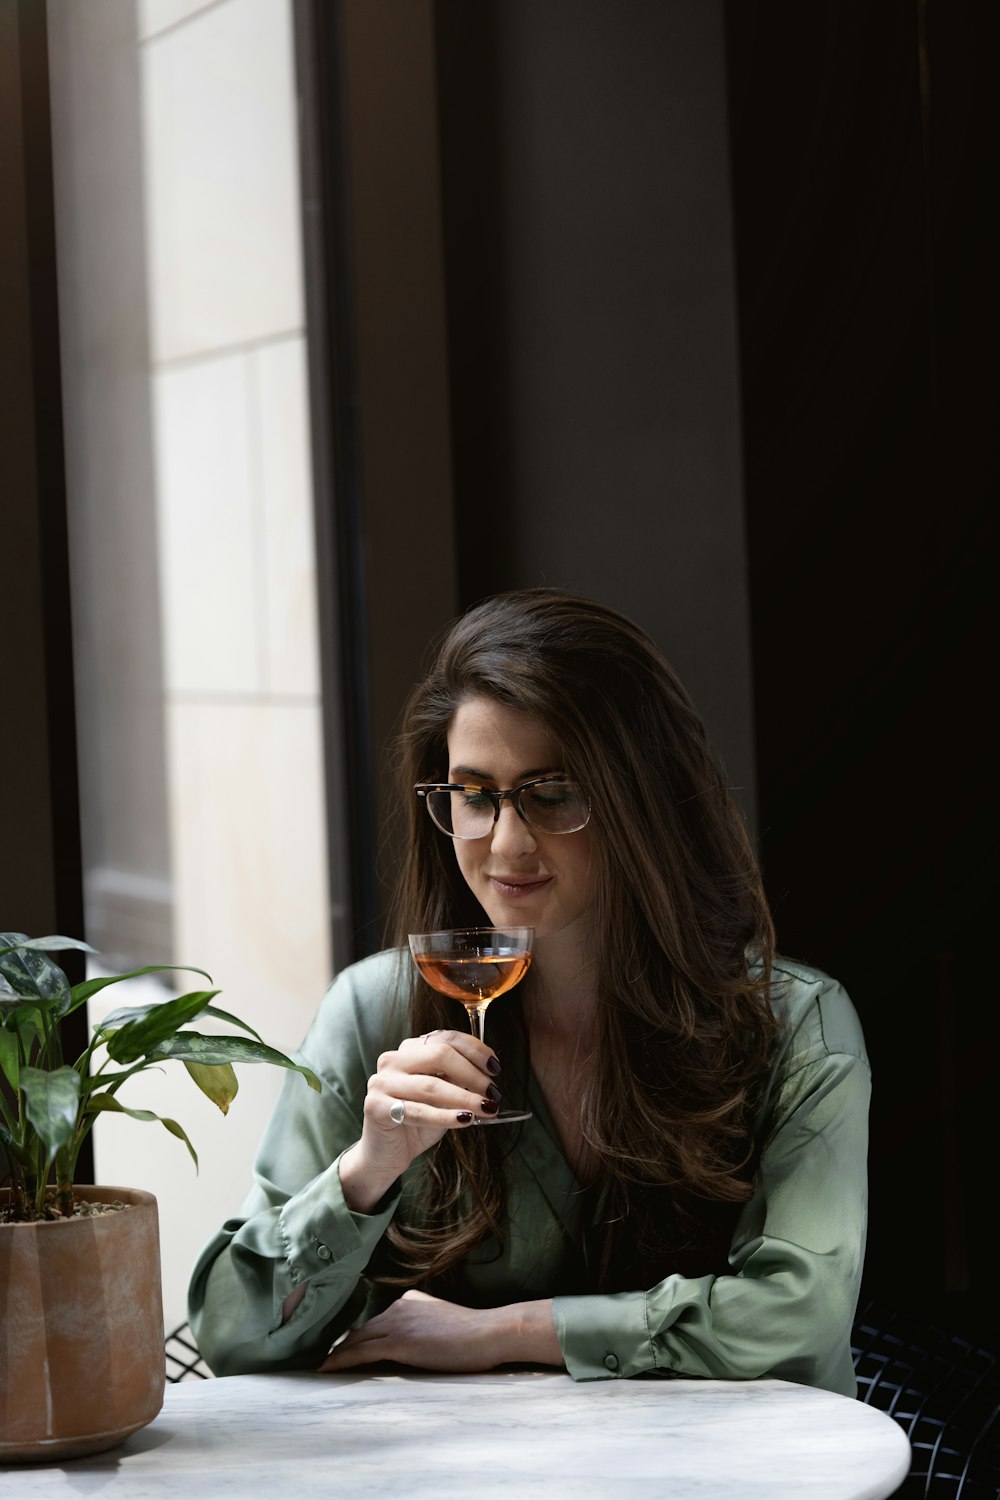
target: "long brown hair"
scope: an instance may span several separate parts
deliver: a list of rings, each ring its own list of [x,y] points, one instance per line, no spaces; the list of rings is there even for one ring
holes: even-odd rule
[[[394,904],[394,940],[404,946],[408,932],[489,921],[458,871],[451,841],[434,827],[412,790],[416,782],[448,779],[448,727],[461,702],[480,695],[539,719],[562,749],[562,769],[589,793],[596,896],[592,920],[599,979],[592,1079],[581,1102],[581,1132],[609,1191],[609,1222],[617,1223],[602,1251],[601,1284],[627,1284],[647,1264],[699,1248],[752,1192],[751,1117],[778,1028],[769,1000],[774,935],[756,861],[741,817],[688,694],[657,647],[630,619],[596,601],[537,587],[494,596],[469,610],[446,633],[431,669],[407,700],[399,746],[400,795],[407,814],[406,852]],[[420,1214],[390,1231],[410,1282],[441,1276],[488,1236],[502,1240],[504,1214],[501,1130],[448,1132],[425,1160]],[[413,1034],[454,1023],[449,1004],[414,977],[409,1002]]]

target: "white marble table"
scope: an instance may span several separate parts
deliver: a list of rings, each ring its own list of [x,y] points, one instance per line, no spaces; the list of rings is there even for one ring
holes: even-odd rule
[[[156,1420],[112,1452],[55,1465],[22,1465],[0,1470],[1,1500],[66,1500],[89,1496],[120,1500],[183,1496],[185,1500],[273,1500],[274,1495],[375,1497],[391,1500],[440,1500],[448,1495],[509,1496],[513,1500],[552,1500],[562,1494],[585,1500],[632,1494],[681,1500],[873,1500],[890,1496],[908,1472],[911,1451],[904,1433],[888,1416],[859,1402],[791,1383],[643,1380],[575,1383],[564,1373],[532,1370],[468,1376],[407,1373],[257,1375],[168,1385],[163,1410]]]

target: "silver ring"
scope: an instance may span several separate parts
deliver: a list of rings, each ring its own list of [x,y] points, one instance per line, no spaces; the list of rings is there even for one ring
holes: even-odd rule
[[[433,1036],[437,1034],[437,1029],[423,1035],[421,1039],[425,1045]]]
[[[405,1118],[405,1103],[397,1100],[392,1103],[389,1110],[389,1116],[392,1122],[396,1125],[403,1125]]]

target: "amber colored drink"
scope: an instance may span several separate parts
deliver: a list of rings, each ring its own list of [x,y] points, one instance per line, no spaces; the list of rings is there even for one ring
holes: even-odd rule
[[[531,954],[522,952],[494,954],[451,955],[414,953],[414,960],[421,974],[434,989],[460,1001],[472,1015],[490,1001],[508,991],[522,979],[531,963]]]

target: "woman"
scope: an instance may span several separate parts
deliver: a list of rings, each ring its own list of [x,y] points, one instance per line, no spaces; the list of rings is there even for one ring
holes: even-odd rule
[[[345,969],[326,995],[300,1055],[325,1081],[321,1097],[290,1079],[261,1144],[251,1196],[202,1253],[191,1284],[190,1320],[204,1358],[219,1375],[289,1366],[344,1371],[384,1359],[427,1370],[484,1371],[512,1361],[563,1367],[578,1380],[661,1373],[736,1379],[774,1376],[855,1394],[849,1339],[864,1257],[869,1070],[859,1023],[847,995],[828,975],[775,957],[772,927],[747,834],[688,696],[655,646],[631,621],[595,602],[543,588],[498,595],[459,618],[405,709],[400,792],[408,814],[407,852],[395,904],[395,947]],[[451,926],[518,923],[535,927],[534,960],[525,979],[490,1010],[490,1044],[481,1043],[456,1021],[456,1006],[420,981],[406,951],[407,933]],[[533,1108],[528,1122],[477,1129],[506,1099]]]

